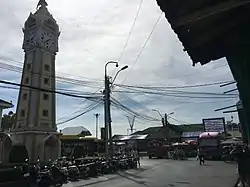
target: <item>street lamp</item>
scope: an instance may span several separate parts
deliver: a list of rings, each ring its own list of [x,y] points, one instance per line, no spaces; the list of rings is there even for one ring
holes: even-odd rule
[[[111,84],[112,85],[116,79],[118,74],[122,71],[128,68],[128,66],[126,65],[124,66],[118,71],[117,72],[115,75],[113,80]]]
[[[165,115],[165,120],[166,126],[169,122],[168,123],[169,116],[174,114],[174,112],[172,112],[168,114],[166,112]]]
[[[110,61],[106,63],[105,66],[105,77],[107,77],[107,68],[108,64],[112,64],[110,63],[116,64],[116,67],[119,67],[118,62],[112,61]]]
[[[168,124],[168,120],[169,116],[174,114],[174,112],[169,113],[168,115],[166,112],[164,118],[163,115],[158,111],[160,110],[152,109],[152,111],[157,112],[161,118],[162,122],[163,127],[164,126]]]
[[[169,116],[174,114],[174,112],[172,112],[166,115],[168,116],[169,118]]]
[[[118,62],[110,61],[105,64],[105,83],[104,100],[104,104],[105,128],[105,137],[106,135],[105,143],[105,147],[106,157],[108,157],[108,137],[109,139],[111,151],[111,155],[112,153],[113,148],[112,135],[111,119],[110,104],[110,81],[108,76],[107,75],[107,68],[108,64],[116,64],[116,67],[119,67]],[[113,84],[116,78],[119,73],[120,72],[128,68],[128,66],[124,66],[117,72],[112,83]]]
[[[152,109],[152,111],[157,112],[161,118],[163,118],[162,114],[158,111],[160,110]]]
[[[164,127],[165,125],[164,118],[160,112],[158,111],[160,110],[152,109],[152,111],[157,112],[161,118],[162,124]]]

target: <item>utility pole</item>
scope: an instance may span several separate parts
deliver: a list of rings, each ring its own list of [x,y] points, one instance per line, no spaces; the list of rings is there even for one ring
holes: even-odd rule
[[[96,117],[96,137],[98,140],[98,130],[99,128],[98,123],[98,119],[100,115],[101,114],[97,113],[93,115]]]
[[[166,127],[169,123],[168,120],[168,116],[165,112],[164,119],[164,123]]]
[[[107,88],[109,87],[109,81],[107,76],[105,76],[105,83],[104,98],[104,110],[105,126],[105,153],[107,158],[109,155],[108,147],[109,135],[109,123],[108,108],[108,92]]]
[[[118,74],[122,71],[128,68],[128,66],[127,65],[122,67],[116,74],[112,82],[113,83],[110,83],[110,79],[107,74],[107,66],[110,64],[116,64],[116,67],[118,67],[118,62],[110,61],[105,64],[105,82],[104,99],[104,108],[105,126],[105,132],[106,138],[105,142],[106,152],[106,157],[111,156],[113,153],[113,147],[112,134],[111,117],[110,104],[111,106],[110,97],[110,87],[114,82]],[[110,144],[110,154],[108,154],[109,150],[108,149],[108,140]]]
[[[132,133],[133,133],[135,129],[134,130],[134,126],[135,118],[137,116],[133,116],[132,119],[128,116],[127,116],[130,128],[128,129],[132,135]]]
[[[113,153],[113,147],[112,134],[112,130],[111,121],[112,123],[111,114],[111,109],[110,94],[110,79],[111,78],[107,77],[107,85],[108,83],[107,92],[107,112],[108,122],[109,138],[110,154],[111,156]]]
[[[113,154],[112,150],[113,150],[112,134],[111,119],[110,102],[110,81],[108,76],[105,76],[105,89],[104,94],[105,103],[104,101],[105,107],[105,126],[106,132],[105,130],[106,137],[107,137],[105,142],[106,144],[107,149],[110,147],[110,153],[108,154],[109,151],[107,150],[106,150],[108,155],[110,154]]]

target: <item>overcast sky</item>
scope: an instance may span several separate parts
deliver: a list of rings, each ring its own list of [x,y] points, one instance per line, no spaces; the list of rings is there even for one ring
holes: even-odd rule
[[[97,0],[93,1],[81,0],[47,0],[49,10],[57,21],[60,27],[61,33],[59,40],[59,50],[56,61],[56,70],[59,75],[76,79],[96,82],[95,87],[83,86],[78,86],[71,84],[57,84],[57,88],[72,89],[85,92],[98,92],[102,89],[105,63],[111,60],[119,60],[135,18],[141,0]],[[120,73],[116,80],[116,84],[163,86],[177,86],[201,84],[234,80],[225,59],[218,60],[204,66],[197,65],[193,67],[189,56],[183,51],[183,47],[164,16],[162,15],[144,49],[140,55],[141,49],[161,14],[161,11],[155,0],[145,0],[142,5],[133,30],[127,46],[120,61],[120,66],[129,65],[128,69]],[[157,109],[163,113],[175,112],[172,117],[182,122],[170,119],[173,124],[188,123],[201,123],[202,118],[217,117],[225,116],[229,121],[231,114],[225,115],[221,112],[214,112],[214,109],[235,104],[238,98],[210,99],[176,97],[172,95],[164,96],[149,94],[138,94],[114,92],[123,89],[116,87],[111,95],[129,108],[144,115],[159,118],[156,112],[151,112],[152,109]],[[20,67],[24,54],[21,48],[23,39],[22,27],[30,13],[35,11],[38,0],[0,0],[0,23],[1,27],[0,36],[1,49],[0,54],[0,62]],[[85,110],[91,102],[64,96],[57,96],[57,118],[59,122],[74,116]],[[100,125],[103,125],[103,106],[74,120],[59,126],[59,128],[82,125],[95,134],[95,120],[94,113],[100,113]],[[117,134],[127,134],[128,121],[125,115],[118,110],[112,109],[113,132]],[[192,92],[206,92],[221,93],[236,87],[234,85],[223,88],[216,85],[207,87],[177,89]],[[0,79],[16,82],[20,82],[20,73],[2,69],[7,66],[0,64]],[[16,106],[18,91],[0,88],[0,97],[5,100],[12,101]],[[151,122],[136,118],[135,129],[140,130],[153,125],[158,126],[160,122]],[[109,76],[113,75],[115,66],[109,65]],[[234,120],[237,121],[237,117],[234,113]],[[135,62],[139,53],[140,57]],[[197,96],[193,94],[189,96]]]

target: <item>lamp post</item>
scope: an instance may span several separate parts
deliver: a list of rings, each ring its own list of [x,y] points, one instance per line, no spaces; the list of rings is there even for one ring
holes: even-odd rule
[[[165,126],[168,124],[168,120],[169,116],[174,114],[174,112],[168,113],[170,114],[165,113],[164,118],[163,116],[160,112],[159,110],[153,109],[152,110],[152,111],[157,112],[161,118],[162,122],[162,125]]]
[[[174,112],[172,112],[168,114],[166,112],[165,115],[165,125],[168,125],[168,120],[169,116],[174,114]]]
[[[101,114],[97,113],[93,115],[96,117],[96,137],[98,140],[98,130],[99,129],[98,125],[99,127],[98,123],[98,119],[100,115]]]
[[[116,74],[112,82],[113,83],[110,83],[110,79],[107,74],[107,68],[108,64],[116,64],[116,67],[119,67],[118,62],[110,61],[105,64],[105,82],[104,99],[104,108],[105,126],[105,137],[106,135],[105,144],[105,150],[107,158],[109,155],[108,144],[108,140],[110,144],[110,149],[111,153],[110,154],[114,153],[113,152],[112,131],[111,122],[110,99],[110,87],[114,82],[118,74],[122,71],[128,68],[128,66],[125,66],[120,69]]]
[[[158,111],[160,110],[152,109],[152,111],[157,112],[161,118],[162,124],[164,127],[165,125],[164,118],[160,112]]]

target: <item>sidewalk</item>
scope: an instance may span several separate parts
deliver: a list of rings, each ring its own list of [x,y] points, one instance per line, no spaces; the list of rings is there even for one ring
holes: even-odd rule
[[[145,161],[141,160],[141,167],[136,169],[132,169],[124,171],[118,171],[118,172],[113,174],[109,174],[101,176],[95,178],[91,178],[86,180],[81,180],[79,181],[66,184],[63,185],[63,187],[76,187],[89,186],[97,184],[108,181],[111,181],[119,178],[120,176],[135,175],[142,172],[147,170],[151,168],[152,166],[152,164],[149,164]]]

